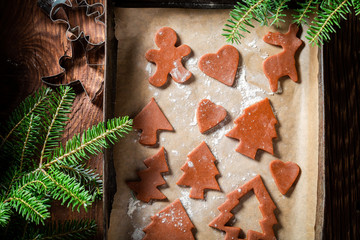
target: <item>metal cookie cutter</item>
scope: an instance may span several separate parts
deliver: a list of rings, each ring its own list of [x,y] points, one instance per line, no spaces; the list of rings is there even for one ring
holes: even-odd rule
[[[93,46],[101,45],[105,43],[105,16],[104,5],[101,3],[88,4],[86,0],[38,0],[38,6],[44,10],[49,16],[51,20],[55,23],[63,23],[67,25],[66,37],[70,41],[75,41],[79,38],[84,37],[92,47]],[[91,36],[88,34],[89,30],[104,34],[98,34],[98,36]],[[79,14],[88,17],[84,21],[80,21],[78,18]]]
[[[103,91],[103,76],[100,80],[97,76],[99,72],[103,74],[103,70],[99,71],[105,63],[99,63],[99,59],[104,60],[105,33],[104,12],[104,5],[101,3],[95,3],[90,5],[84,0],[38,0],[38,6],[47,13],[53,22],[65,23],[67,26],[66,36],[71,44],[71,56],[64,54],[59,60],[59,64],[62,69],[60,73],[51,76],[47,76],[40,78],[44,83],[52,87],[57,87],[63,85],[72,86],[77,93],[84,92],[93,103]],[[90,30],[97,33],[97,36],[93,37],[88,34]],[[86,16],[85,20],[80,21],[78,16]],[[82,78],[86,75],[87,79]],[[88,81],[93,80],[91,84]],[[89,78],[90,75],[93,79]]]
[[[99,74],[103,75],[104,71],[103,64],[94,63],[90,62],[94,59],[97,60],[100,53],[103,59],[104,57],[104,46],[91,47],[91,50],[87,50],[88,40],[82,37],[71,42],[71,56],[64,54],[59,60],[59,64],[62,70],[57,74],[49,76],[41,77],[41,80],[46,84],[52,87],[58,87],[62,85],[72,86],[76,93],[85,92],[86,96],[93,102],[96,101],[103,91],[103,84],[104,86],[103,76],[98,76]]]

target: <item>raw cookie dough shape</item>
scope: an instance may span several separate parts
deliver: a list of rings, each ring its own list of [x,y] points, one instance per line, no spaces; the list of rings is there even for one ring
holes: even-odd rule
[[[258,175],[242,186],[227,195],[227,200],[223,204],[218,207],[218,209],[221,213],[209,224],[209,226],[220,230],[226,232],[224,240],[238,239],[241,228],[229,226],[225,225],[235,216],[230,212],[240,203],[239,199],[246,195],[252,189],[260,204],[259,208],[263,217],[263,219],[259,221],[263,233],[251,230],[247,231],[247,240],[272,240],[276,239],[274,233],[273,229],[273,225],[277,224],[277,220],[274,214],[276,207],[269,194],[261,179],[260,175]]]
[[[142,180],[138,181],[132,181],[126,182],[130,189],[137,193],[136,197],[140,200],[147,203],[152,199],[159,200],[166,199],[166,196],[156,187],[166,184],[166,182],[163,178],[161,174],[169,171],[165,156],[165,150],[163,146],[155,155],[151,157],[144,160],[144,164],[146,165],[147,169],[137,172],[138,177]]]
[[[190,186],[191,190],[189,196],[195,199],[204,199],[204,189],[221,190],[216,179],[215,176],[220,174],[215,165],[216,158],[213,155],[204,140],[200,145],[196,147],[193,151],[188,154],[188,159],[185,163],[181,168],[184,172],[184,173],[181,177],[176,184],[179,185]]]
[[[167,81],[168,74],[178,83],[183,83],[190,79],[193,74],[184,67],[181,62],[182,58],[190,54],[192,49],[186,45],[182,45],[178,47],[175,47],[175,43],[177,42],[177,37],[176,32],[172,29],[168,27],[163,27],[157,31],[155,38],[155,43],[160,49],[158,50],[152,49],[146,52],[145,56],[148,61],[156,64],[156,71],[154,75],[149,78],[149,83],[157,87],[162,87]]]
[[[143,130],[140,137],[139,142],[144,145],[151,146],[155,145],[157,142],[157,131],[160,130],[175,131],[157,104],[154,98],[151,98],[151,100],[141,111],[134,119],[133,124],[133,128],[139,130]]]
[[[237,125],[227,133],[226,136],[232,138],[240,140],[240,142],[236,150],[238,152],[255,160],[256,153],[259,148],[273,155],[273,148],[272,139],[277,137],[275,128],[275,124],[277,124],[277,121],[272,111],[268,98],[267,98],[256,103],[245,109],[243,114],[233,122]]]
[[[226,45],[220,48],[216,54],[209,53],[202,56],[199,61],[198,65],[201,71],[207,75],[221,82],[226,85],[231,87],[234,82],[239,62],[239,54],[238,50],[234,47],[230,45]]]
[[[270,32],[263,37],[263,40],[267,43],[278,46],[281,46],[284,50],[278,54],[268,57],[263,63],[263,70],[270,83],[270,88],[272,92],[276,92],[278,88],[278,79],[284,76],[289,76],[294,82],[298,82],[298,76],[295,63],[295,54],[297,50],[303,43],[303,41],[296,37],[296,35],[299,29],[296,24],[290,24],[288,32],[284,34],[278,32],[274,33]]]
[[[203,133],[216,126],[217,125],[226,118],[227,114],[227,113],[224,107],[215,104],[208,99],[204,99],[199,102],[198,107],[196,112],[196,116],[199,129],[200,132]]]
[[[143,240],[193,240],[195,239],[192,233],[192,229],[195,228],[187,214],[184,208],[179,199],[176,199],[174,202],[162,210],[158,213],[151,217],[152,221],[147,227],[143,230],[146,234]]]
[[[300,172],[300,168],[296,163],[292,162],[287,162],[285,163],[279,160],[273,160],[270,164],[270,171],[275,182],[280,192],[284,195],[285,195],[294,183],[296,180]]]

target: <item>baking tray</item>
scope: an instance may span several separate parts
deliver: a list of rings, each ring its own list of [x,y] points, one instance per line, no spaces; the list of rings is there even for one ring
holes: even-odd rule
[[[132,0],[126,1],[114,1],[108,0],[106,10],[106,60],[105,83],[104,114],[104,120],[114,117],[115,107],[116,88],[117,52],[113,49],[117,49],[118,43],[114,31],[115,26],[113,14],[113,10],[118,7],[125,8],[179,8],[214,9],[231,9],[236,1],[185,1],[185,0],[173,2],[169,1],[157,1],[153,0],[145,1]],[[323,53],[321,48],[319,48],[318,58],[319,62],[319,71],[318,80],[319,84],[318,103],[319,122],[318,171],[317,196],[316,218],[315,229],[315,239],[322,239],[324,216],[325,193],[324,148],[324,98],[323,75]],[[110,215],[116,188],[115,172],[113,160],[113,149],[105,151],[104,169],[104,237],[107,238],[107,232],[110,222]]]

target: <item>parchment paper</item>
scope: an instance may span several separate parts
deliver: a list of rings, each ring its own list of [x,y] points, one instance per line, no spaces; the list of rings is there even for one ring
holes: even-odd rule
[[[208,226],[211,220],[220,213],[216,208],[224,202],[228,193],[260,174],[277,208],[275,213],[279,223],[274,229],[278,239],[314,239],[314,229],[316,209],[318,162],[318,72],[317,47],[310,47],[304,37],[306,28],[301,36],[305,43],[297,56],[300,83],[295,83],[288,78],[282,79],[279,93],[271,94],[267,80],[262,70],[262,63],[265,58],[281,51],[281,49],[262,42],[262,37],[269,31],[287,32],[288,22],[279,28],[257,27],[243,40],[241,45],[235,45],[241,56],[235,87],[229,87],[203,74],[197,67],[198,58],[207,53],[214,53],[222,46],[226,44],[225,38],[221,36],[223,26],[230,10],[151,9],[115,9],[116,28],[115,32],[118,43],[118,50],[116,105],[115,116],[128,115],[133,117],[154,97],[162,110],[174,128],[176,132],[161,132],[159,136],[159,147],[153,148],[145,147],[138,143],[138,132],[133,132],[114,147],[114,161],[117,177],[117,190],[111,212],[110,227],[108,233],[109,239],[141,239],[145,235],[141,230],[151,222],[150,217],[179,197],[196,229],[196,239],[224,239],[223,233]],[[278,138],[273,141],[275,156],[259,150],[255,160],[246,157],[235,151],[238,141],[224,136],[234,126],[233,121],[242,114],[243,109],[266,97],[270,99],[278,123],[276,127]],[[184,61],[185,67],[191,71],[194,75],[189,84],[180,85],[170,79],[165,88],[152,87],[147,80],[155,71],[155,65],[147,62],[144,56],[148,49],[158,49],[154,42],[154,37],[157,30],[167,25],[177,32],[181,44],[188,44],[192,49],[192,55]],[[222,191],[207,191],[204,201],[188,198],[190,188],[180,187],[175,184],[183,173],[180,168],[185,163],[188,153],[205,140],[218,162],[217,167],[221,174],[217,179]],[[142,161],[157,152],[161,146],[165,146],[170,172],[164,177],[168,185],[160,189],[167,197],[168,201],[157,201],[147,204],[136,200],[124,181],[137,179],[136,171],[146,168]],[[205,97],[222,106],[228,111],[228,117],[223,125],[209,134],[200,134],[195,118],[195,110],[199,101]],[[294,188],[284,197],[278,190],[269,172],[269,163],[275,159],[297,162],[301,169],[301,175]],[[261,231],[258,221],[262,218],[256,197],[250,193],[235,211],[236,220],[232,226],[240,226],[245,232],[250,229]]]

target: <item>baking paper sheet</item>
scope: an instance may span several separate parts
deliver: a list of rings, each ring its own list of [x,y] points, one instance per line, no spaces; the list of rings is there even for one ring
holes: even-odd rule
[[[240,61],[236,81],[234,87],[229,87],[203,74],[197,67],[198,59],[206,53],[214,53],[227,42],[221,34],[227,18],[230,10],[155,9],[115,9],[115,34],[118,41],[117,57],[117,70],[115,116],[128,115],[133,117],[154,97],[156,101],[174,128],[176,132],[161,132],[159,136],[159,146],[155,148],[145,147],[138,143],[139,132],[132,132],[114,147],[114,161],[116,173],[117,189],[112,208],[108,239],[141,239],[145,235],[141,230],[151,222],[150,216],[154,215],[176,199],[180,199],[196,229],[196,239],[224,239],[224,233],[208,226],[211,220],[219,214],[217,207],[225,201],[225,195],[260,174],[277,208],[275,212],[279,224],[274,226],[275,233],[278,239],[314,239],[314,228],[316,211],[318,162],[318,70],[317,47],[310,47],[304,37],[306,28],[300,36],[306,44],[297,54],[299,82],[295,83],[288,78],[282,79],[279,93],[271,93],[267,80],[262,70],[262,63],[267,57],[280,52],[281,48],[269,45],[262,41],[262,37],[269,31],[287,32],[288,23],[281,24],[279,29],[266,27],[257,27],[238,45],[234,45],[240,52]],[[246,157],[235,151],[238,141],[229,138],[224,135],[234,126],[233,122],[245,108],[266,97],[270,99],[271,104],[278,122],[276,126],[278,137],[274,142],[274,155],[258,150],[256,161]],[[193,53],[183,61],[186,68],[194,74],[189,84],[177,84],[171,79],[165,87],[157,88],[150,85],[147,79],[155,72],[155,65],[147,62],[144,56],[148,49],[158,49],[154,42],[154,37],[157,30],[165,26],[171,27],[177,32],[179,39],[178,43],[190,45]],[[183,173],[180,169],[187,159],[187,154],[202,142],[206,142],[217,160],[217,167],[221,175],[217,178],[222,191],[207,191],[204,200],[195,200],[188,197],[190,188],[182,187],[175,184]],[[148,204],[137,201],[124,181],[137,179],[136,171],[146,168],[142,161],[156,153],[165,146],[170,172],[163,177],[168,184],[160,189],[167,197],[168,201],[156,201]],[[228,112],[228,118],[217,130],[205,135],[199,132],[195,117],[195,112],[198,102],[206,97],[215,103],[223,106]],[[301,167],[301,174],[297,183],[287,196],[283,196],[278,190],[269,172],[269,163],[275,159],[295,162]],[[234,211],[236,220],[232,225],[241,227],[245,232],[250,229],[261,231],[258,221],[262,218],[256,197],[250,193]]]

